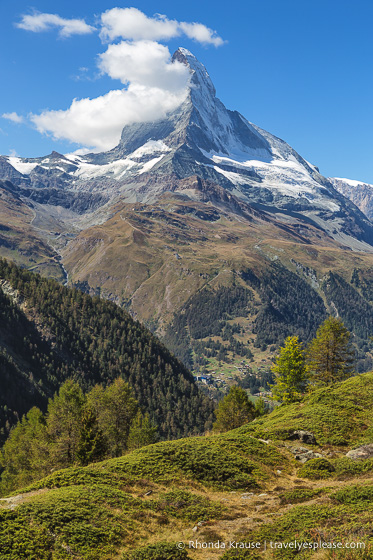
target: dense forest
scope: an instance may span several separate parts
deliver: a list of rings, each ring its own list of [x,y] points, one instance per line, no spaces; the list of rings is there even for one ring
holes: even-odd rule
[[[243,356],[248,356],[247,348],[242,348],[233,338],[232,326],[227,321],[233,318],[247,315],[253,309],[253,291],[247,288],[235,285],[230,287],[219,287],[216,291],[206,287],[198,292],[188,300],[182,313],[176,314],[173,322],[168,328],[164,340],[168,347],[189,367],[195,365],[192,353],[192,347],[199,355],[204,354],[208,357],[218,355],[224,360],[227,351],[231,350]],[[210,336],[221,336],[223,340],[229,340],[230,344],[224,347],[218,342],[214,344],[211,340],[201,343],[195,342]]]
[[[341,317],[353,335],[353,343],[356,349],[358,372],[369,371],[373,366],[370,338],[373,333],[373,282],[368,272],[355,269],[350,282],[331,271],[318,281],[315,272],[310,269],[292,272],[276,260],[259,273],[247,268],[237,271],[232,285],[215,289],[206,286],[189,299],[182,311],[176,314],[164,337],[165,343],[188,367],[203,370],[210,358],[215,358],[220,362],[230,362],[232,354],[249,360],[252,356],[252,349],[235,336],[244,330],[239,324],[229,321],[238,317],[249,318],[252,326],[251,333],[256,335],[253,346],[264,351],[269,347],[273,351],[280,346],[287,337],[295,334],[304,342],[309,342],[316,332],[317,328],[329,314]],[[313,275],[315,281],[313,286],[307,277]]]
[[[141,408],[156,421],[161,437],[175,437],[204,431],[211,421],[213,405],[209,399],[199,393],[191,374],[181,362],[176,359],[158,339],[139,323],[133,320],[127,312],[110,302],[64,287],[54,280],[48,280],[19,268],[6,260],[0,260],[0,333],[0,418],[3,437],[11,425],[34,405],[46,410],[48,400],[68,377],[76,380],[85,391],[98,383],[107,384],[120,376],[131,385]]]

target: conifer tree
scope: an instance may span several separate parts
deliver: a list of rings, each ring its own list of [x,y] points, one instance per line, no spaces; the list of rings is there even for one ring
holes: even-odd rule
[[[305,390],[307,381],[307,372],[305,359],[305,355],[302,343],[300,343],[297,336],[290,336],[285,339],[284,346],[280,348],[279,352],[274,365],[271,369],[275,376],[275,383],[271,387],[273,398],[284,403],[292,403],[300,400]]]
[[[85,466],[89,463],[104,457],[106,449],[103,435],[99,427],[96,414],[91,407],[86,407],[82,415],[80,437],[77,449],[76,456],[81,465]]]
[[[215,411],[216,421],[213,426],[214,431],[221,432],[227,431],[241,426],[251,421],[255,416],[255,411],[253,403],[249,399],[245,390],[237,386],[232,386],[229,392],[222,400]]]
[[[97,416],[98,424],[105,438],[109,453],[113,457],[117,457],[123,454],[127,448],[127,442],[131,424],[138,411],[138,402],[134,397],[134,393],[130,385],[121,378],[117,378],[114,382],[105,388],[98,386],[94,387],[87,396],[88,404],[94,409]]]
[[[354,353],[350,344],[350,333],[344,325],[341,319],[333,317],[328,317],[321,325],[317,331],[316,336],[311,342],[307,349],[307,363],[310,374],[310,380],[317,384],[331,384],[338,381],[341,381],[351,376],[353,371]]]
[[[137,449],[144,446],[149,445],[157,441],[157,427],[151,422],[148,414],[143,415],[139,410],[131,425],[128,438],[127,446],[129,450]]]
[[[46,421],[48,434],[51,441],[51,450],[53,462],[61,468],[71,465],[76,460],[76,453],[80,436],[82,412],[85,398],[79,384],[71,380],[67,380],[61,387],[58,393],[54,398],[49,401]]]

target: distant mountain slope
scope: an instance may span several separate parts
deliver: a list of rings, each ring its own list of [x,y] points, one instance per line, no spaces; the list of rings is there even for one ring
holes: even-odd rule
[[[131,384],[142,407],[149,412],[158,425],[163,436],[173,437],[203,431],[212,411],[212,402],[200,395],[188,370],[148,331],[115,304],[64,287],[53,280],[47,280],[20,269],[4,260],[0,260],[0,387],[0,417],[3,430],[7,421],[14,422],[16,413],[20,416],[35,404],[45,408],[48,399],[66,378],[73,377],[86,389],[96,383],[106,383],[120,375]]]
[[[7,198],[0,199],[0,255],[13,259],[19,264],[95,295],[114,301],[160,336],[194,371],[217,371],[222,362],[235,370],[243,358],[253,359],[256,364],[270,366],[274,351],[286,335],[300,333],[305,340],[311,337],[325,314],[339,314],[353,332],[360,352],[359,370],[371,368],[371,358],[366,334],[371,327],[371,298],[356,284],[350,286],[354,271],[368,283],[373,265],[373,225],[358,207],[335,188],[335,184],[282,140],[256,126],[236,111],[228,110],[218,98],[213,84],[204,66],[187,49],[179,48],[173,58],[190,69],[190,82],[184,102],[166,117],[154,122],[142,122],[124,127],[119,144],[110,151],[83,155],[52,153],[45,157],[31,158],[4,156],[0,158],[0,177],[7,178]],[[230,311],[228,302],[235,300],[238,290],[246,290],[247,304]],[[352,301],[358,302],[355,313],[348,311]],[[10,226],[8,216],[15,217],[16,226]],[[194,328],[200,317],[204,328]],[[203,300],[210,302],[208,306],[200,307]],[[219,301],[224,289],[224,304]],[[330,274],[334,275],[328,289]]]
[[[353,180],[338,178],[329,178],[334,187],[344,196],[350,200],[373,222],[373,185]]]

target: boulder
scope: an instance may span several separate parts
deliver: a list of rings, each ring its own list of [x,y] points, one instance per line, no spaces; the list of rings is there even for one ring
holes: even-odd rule
[[[365,460],[373,457],[373,444],[367,444],[351,450],[345,456],[353,460]]]
[[[302,463],[305,463],[311,459],[322,458],[323,456],[322,454],[318,453],[316,453],[304,447],[296,447],[292,448],[289,448],[289,450],[295,457],[295,459]]]
[[[299,440],[303,443],[312,445],[316,445],[316,439],[313,433],[312,433],[308,431],[301,430],[297,430],[292,432],[289,434],[289,439],[292,440]]]

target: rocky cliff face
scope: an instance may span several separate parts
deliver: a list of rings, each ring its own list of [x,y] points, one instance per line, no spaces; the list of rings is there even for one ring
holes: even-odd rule
[[[373,221],[373,185],[357,181],[347,179],[335,178],[329,178],[330,181],[336,190],[355,204],[369,220]]]

